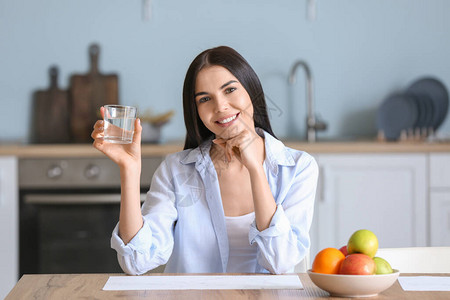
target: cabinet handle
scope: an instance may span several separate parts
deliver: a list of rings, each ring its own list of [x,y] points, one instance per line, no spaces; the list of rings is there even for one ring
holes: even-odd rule
[[[320,202],[322,203],[326,203],[326,199],[325,197],[326,193],[325,191],[326,175],[326,171],[325,167],[321,167],[320,170],[320,174],[322,174],[320,177],[320,197]]]
[[[447,215],[447,222],[448,226],[447,230],[450,231],[450,212],[448,212]]]
[[[3,185],[5,179],[3,178],[4,176],[3,177],[4,172],[2,168],[0,168],[0,207],[2,207],[3,201],[3,197],[5,193],[5,189]]]
[[[43,205],[41,204],[53,205],[76,204],[76,205],[85,204],[111,204],[115,203],[119,204],[121,197],[120,193],[116,194],[28,194],[24,196],[24,202],[27,204],[34,204]],[[145,201],[146,197],[145,192],[140,195],[141,202]]]

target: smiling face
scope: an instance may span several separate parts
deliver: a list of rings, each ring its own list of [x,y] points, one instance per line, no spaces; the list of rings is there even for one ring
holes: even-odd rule
[[[237,135],[245,129],[254,131],[253,108],[252,102],[248,93],[235,76],[225,68],[220,66],[210,66],[202,69],[197,75],[195,85],[195,100],[199,116],[205,126],[218,138],[228,139]]]

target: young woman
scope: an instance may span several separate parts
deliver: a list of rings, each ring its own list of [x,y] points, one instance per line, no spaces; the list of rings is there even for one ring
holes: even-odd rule
[[[312,220],[318,170],[315,160],[307,153],[285,147],[273,134],[268,117],[264,95],[259,79],[245,59],[233,49],[223,46],[204,51],[195,58],[187,71],[183,91],[184,118],[187,132],[184,150],[167,156],[154,174],[146,200],[140,208],[140,183],[141,161],[140,144],[142,126],[136,119],[133,143],[128,145],[109,144],[103,141],[103,124],[101,120],[95,124],[93,133],[94,147],[106,154],[120,166],[122,192],[120,219],[112,234],[111,245],[117,251],[119,263],[127,274],[142,274],[166,263],[165,273],[214,273],[231,272],[280,274],[294,271],[294,266],[304,258],[310,245],[309,231]]]

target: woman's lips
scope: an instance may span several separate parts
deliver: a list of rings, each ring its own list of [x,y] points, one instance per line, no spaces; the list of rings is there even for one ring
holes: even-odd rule
[[[238,113],[234,115],[220,120],[215,122],[216,124],[222,127],[227,127],[233,124],[238,118],[240,114],[241,113]]]

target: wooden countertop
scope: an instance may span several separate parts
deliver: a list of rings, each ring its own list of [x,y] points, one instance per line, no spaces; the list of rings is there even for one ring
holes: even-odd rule
[[[284,141],[285,145],[295,149],[302,150],[312,154],[317,153],[409,153],[450,152],[450,142],[442,143],[402,142],[377,142],[373,141],[341,142],[321,142],[313,143],[289,141]],[[57,157],[99,157],[104,155],[98,151],[90,144],[35,144],[33,145],[0,145],[0,156],[6,156],[10,155],[22,158]],[[162,156],[182,150],[183,146],[183,142],[174,142],[165,144],[142,144],[142,156]]]
[[[64,274],[42,275],[24,275],[4,300],[27,299],[44,299],[48,300],[73,299],[167,299],[278,299],[344,299],[335,297],[330,297],[328,293],[315,286],[305,272],[299,274],[304,289],[273,289],[233,290],[153,290],[107,291],[101,290],[110,276],[119,276],[124,274]],[[444,292],[404,291],[397,280],[392,286],[378,295],[375,299],[449,299],[450,292]],[[183,274],[159,274],[143,275],[143,276],[166,275],[174,275],[183,276]],[[419,275],[448,276],[448,274],[415,274]],[[221,274],[207,274],[212,276]],[[414,274],[400,274],[404,276]]]

